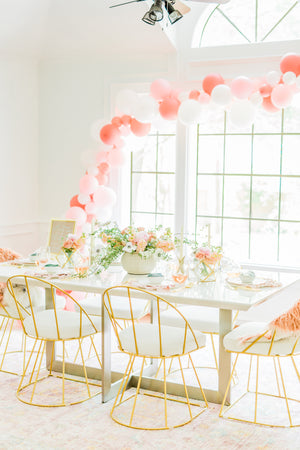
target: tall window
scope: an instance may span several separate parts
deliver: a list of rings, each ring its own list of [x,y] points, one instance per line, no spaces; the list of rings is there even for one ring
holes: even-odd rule
[[[243,44],[258,42],[265,42],[300,39],[300,3],[296,0],[231,0],[228,4],[208,7],[200,19],[196,30],[194,46],[198,47]]]

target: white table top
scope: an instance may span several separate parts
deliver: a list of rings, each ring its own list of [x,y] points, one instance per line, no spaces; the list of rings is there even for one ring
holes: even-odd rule
[[[246,311],[252,306],[269,298],[289,285],[300,277],[296,274],[284,273],[274,271],[262,274],[263,276],[282,282],[282,286],[274,288],[264,288],[258,291],[235,289],[230,288],[225,281],[226,274],[219,274],[216,282],[211,282],[201,283],[188,288],[184,288],[179,285],[178,289],[162,290],[155,291],[160,296],[174,303],[214,307],[224,309]],[[87,278],[51,279],[51,283],[55,284],[59,288],[66,290],[81,291],[100,294],[109,287],[116,285],[121,285],[129,279],[139,279],[138,276],[128,275],[121,267],[113,266],[108,270],[99,275]],[[36,273],[36,268],[20,267],[10,265],[4,263],[0,265],[0,282],[5,282],[10,276],[17,275]]]

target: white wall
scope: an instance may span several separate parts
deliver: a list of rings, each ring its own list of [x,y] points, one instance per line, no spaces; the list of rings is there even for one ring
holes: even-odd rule
[[[0,216],[0,247],[10,247],[25,254],[38,244],[38,194],[39,190],[37,173],[38,157],[38,78],[37,63],[33,60],[7,59],[0,61],[0,160],[1,167],[0,188],[1,211]]]

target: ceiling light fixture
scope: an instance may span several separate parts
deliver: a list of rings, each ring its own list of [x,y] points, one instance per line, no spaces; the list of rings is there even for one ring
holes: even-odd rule
[[[143,17],[142,20],[146,23],[153,26],[157,22],[161,21],[164,16],[163,11],[163,7],[162,9],[163,4],[168,14],[169,20],[172,25],[183,17],[181,13],[172,6],[175,2],[175,0],[154,0],[154,4],[150,8]]]
[[[177,10],[173,7],[171,2],[167,0],[165,2],[165,7],[168,13],[169,20],[171,24],[173,24],[175,23],[183,17],[183,15]]]

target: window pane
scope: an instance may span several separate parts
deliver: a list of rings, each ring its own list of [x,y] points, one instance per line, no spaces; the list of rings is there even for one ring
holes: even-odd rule
[[[282,178],[281,199],[281,219],[292,220],[300,220],[300,178],[298,179]]]
[[[283,136],[283,152],[282,169],[282,173],[288,175],[300,175],[300,135],[294,135],[290,136]],[[300,124],[299,129],[300,131]]]
[[[133,196],[132,201],[132,211],[142,211],[155,212],[155,196],[156,176],[151,174],[132,174],[132,192]]]
[[[175,209],[175,175],[169,175],[163,174],[165,175],[158,175],[157,182],[158,180],[157,191],[157,211],[167,213],[174,213]]]
[[[255,260],[261,263],[268,263],[276,261],[277,255],[277,249],[278,223],[270,221],[259,221],[251,220],[251,241],[250,256],[251,260]]]
[[[221,237],[222,225],[222,219],[209,218],[205,218],[197,217],[197,227],[196,231],[197,235],[196,239],[199,244],[203,243],[208,242],[209,238],[208,234],[210,231],[210,241],[212,245],[220,246],[222,241]],[[209,229],[208,227],[209,224]]]
[[[218,108],[212,105],[209,105],[205,110],[205,116],[204,114],[203,119],[199,124],[199,134],[225,133],[224,132],[224,111],[220,108]]]
[[[158,171],[167,172],[175,172],[176,152],[176,136],[159,136],[158,141]]]
[[[198,195],[197,210],[197,214],[202,215],[221,215],[222,207],[222,176],[214,176],[205,175],[201,176],[198,176]]]
[[[300,264],[299,252],[300,246],[300,227],[299,223],[288,223],[282,222],[280,226],[279,256],[279,260],[284,264],[292,266],[293,265],[299,266]]]
[[[146,229],[155,227],[155,214],[151,214],[133,213],[132,216],[132,225],[137,226],[146,227],[148,228]]]
[[[253,144],[254,148],[253,153],[253,173],[264,174],[280,174],[280,160],[281,138],[280,136],[276,136],[264,135],[263,136],[257,135],[259,136],[254,136],[254,140]]]
[[[241,217],[249,217],[250,181],[250,177],[232,176],[225,176],[224,193],[224,216]]]
[[[156,169],[156,137],[152,136],[148,136],[146,142],[144,149],[132,153],[133,169],[135,171],[144,171],[142,172],[155,171]]]
[[[225,171],[228,173],[251,173],[251,136],[226,136],[226,156]]]
[[[252,192],[252,217],[256,218],[273,219],[277,219],[278,217],[279,188],[279,184],[280,182],[279,178],[267,177],[253,177]]]
[[[165,215],[157,214],[156,223],[156,225],[161,225],[165,228],[170,227],[173,231],[174,229],[174,215]],[[145,223],[147,223],[146,221]]]
[[[198,136],[198,152],[199,150],[198,159],[198,173],[214,173],[223,172],[223,159],[224,137],[222,136]]]
[[[269,113],[265,111],[265,110],[261,108],[257,108],[256,113],[254,125],[254,133],[280,133],[281,131],[282,115],[281,111],[274,113]]]
[[[248,257],[249,237],[249,220],[232,220],[224,219],[223,228],[223,248],[226,255],[231,258],[235,259],[240,260],[244,259]]]
[[[287,108],[285,108],[284,113],[284,132],[290,132],[299,133],[300,127],[300,97],[299,92],[298,94],[294,96],[293,103],[294,103],[298,106],[291,106]]]

